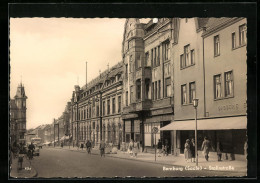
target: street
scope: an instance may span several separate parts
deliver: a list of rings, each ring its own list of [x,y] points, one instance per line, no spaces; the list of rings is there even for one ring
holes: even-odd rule
[[[116,177],[114,176],[123,177],[129,176],[136,177],[179,177],[186,176],[184,177],[209,176],[240,176],[236,172],[224,171],[193,170],[185,170],[185,167],[177,166],[172,166],[139,161],[115,158],[107,156],[102,158],[98,155],[94,154],[90,155],[86,153],[86,150],[72,151],[67,149],[63,149],[55,148],[50,147],[41,149],[40,156],[33,158],[32,165],[38,173],[37,177],[42,178],[53,178],[57,177],[66,178],[71,178],[75,177],[79,178],[94,177]]]

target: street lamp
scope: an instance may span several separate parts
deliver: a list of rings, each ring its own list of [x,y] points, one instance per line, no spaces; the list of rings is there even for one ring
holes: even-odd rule
[[[193,105],[195,109],[195,154],[196,162],[196,166],[198,166],[198,159],[197,144],[197,111],[198,103],[199,99],[193,99]]]

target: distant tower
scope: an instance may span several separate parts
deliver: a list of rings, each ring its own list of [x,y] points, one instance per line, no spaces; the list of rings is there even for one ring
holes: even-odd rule
[[[25,138],[24,134],[26,133],[26,105],[27,95],[26,97],[24,87],[21,82],[17,87],[17,91],[15,97],[14,96],[16,107],[17,105],[17,125],[18,135],[18,139],[23,139]]]

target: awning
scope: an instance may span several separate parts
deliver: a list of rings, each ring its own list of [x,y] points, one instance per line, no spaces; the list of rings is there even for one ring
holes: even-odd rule
[[[238,117],[216,118],[206,119],[201,119],[197,120],[197,130],[221,130],[240,129],[247,129],[247,117],[245,116],[240,116]],[[160,129],[160,130],[164,131],[169,130],[195,130],[195,120],[190,120],[186,121],[174,121],[172,122],[168,125]]]

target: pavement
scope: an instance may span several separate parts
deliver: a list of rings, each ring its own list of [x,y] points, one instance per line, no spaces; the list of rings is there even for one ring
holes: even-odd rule
[[[22,169],[20,170],[18,170],[18,158],[12,158],[12,163],[10,169],[10,177],[13,178],[32,178],[37,176],[37,172],[35,168],[32,166],[31,165],[30,160],[27,159],[27,157],[24,157],[23,160]],[[36,156],[35,158],[37,158]]]
[[[176,166],[181,166],[186,168],[189,169],[196,167],[196,164],[191,162],[186,162],[183,153],[178,156],[170,155],[166,156],[156,157],[156,162],[155,159],[155,154],[141,152],[137,154],[137,157],[133,157],[128,154],[127,152],[121,151],[117,151],[116,154],[112,154],[107,148],[106,151],[106,156],[115,158],[126,159],[136,161],[140,161],[158,164],[171,167]],[[198,155],[199,153],[198,160],[198,166],[200,169],[212,171],[221,171],[228,172],[226,171],[245,173],[246,176],[247,170],[247,161],[245,160],[234,160],[232,161],[224,159],[222,161],[218,161],[216,153],[209,152],[209,161],[206,161],[201,152],[199,150]],[[64,146],[63,148],[59,147],[54,147],[65,150],[76,151],[84,153],[87,153],[85,147],[83,150],[79,148],[71,146]],[[93,148],[91,153],[95,155],[100,155],[99,149],[97,147]],[[48,148],[55,148],[53,147],[45,147]]]

